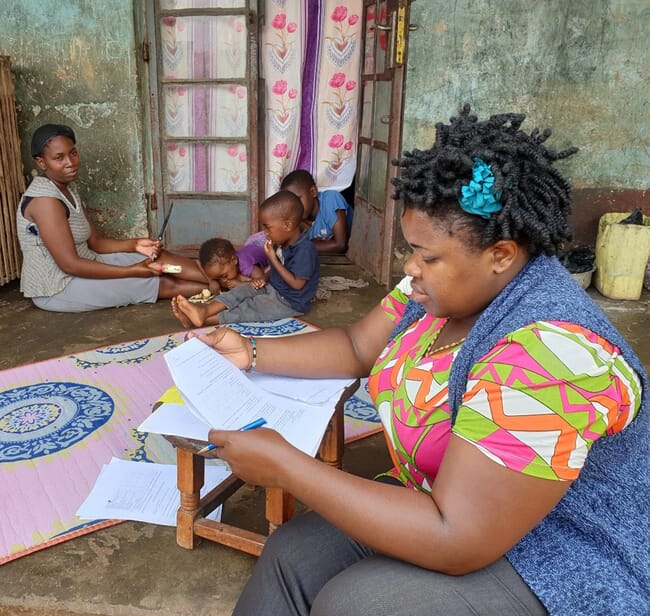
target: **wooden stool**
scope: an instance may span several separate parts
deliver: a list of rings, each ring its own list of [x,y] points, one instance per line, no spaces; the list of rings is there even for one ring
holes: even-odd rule
[[[206,445],[206,442],[166,434],[166,439],[177,448],[177,483],[180,493],[180,506],[177,513],[177,543],[182,547],[190,549],[195,548],[195,537],[201,537],[256,556],[260,555],[267,536],[225,523],[208,520],[205,516],[222,504],[243,485],[243,481],[231,474],[201,499],[200,491],[204,483],[205,457],[196,453]],[[319,448],[318,457],[327,464],[341,469],[344,443],[344,403],[360,387],[357,379],[353,384],[346,388],[337,403]],[[279,488],[266,488],[265,516],[269,526],[268,535],[294,515],[294,496]]]

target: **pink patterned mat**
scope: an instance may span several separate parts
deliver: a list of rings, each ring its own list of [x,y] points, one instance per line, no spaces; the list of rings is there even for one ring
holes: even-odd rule
[[[144,462],[175,463],[174,449],[160,435],[139,433],[136,428],[150,413],[159,396],[173,384],[163,358],[164,352],[179,344],[184,337],[182,332],[107,347],[11,369],[0,372],[0,493],[4,496],[0,521],[0,564],[86,533],[118,523],[113,520],[82,521],[74,514],[93,486],[102,465],[108,463],[112,456]],[[347,442],[378,432],[381,426],[364,385],[346,404],[345,434]],[[242,333],[250,335],[289,335],[313,328],[295,318],[270,323],[236,325]]]

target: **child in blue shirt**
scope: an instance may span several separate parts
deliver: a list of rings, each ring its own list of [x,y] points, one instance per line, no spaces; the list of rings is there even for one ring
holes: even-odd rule
[[[309,311],[311,301],[317,292],[319,277],[319,259],[315,246],[309,239],[306,231],[301,230],[303,207],[300,199],[290,191],[281,190],[264,201],[260,206],[259,219],[267,238],[263,248],[270,265],[269,281],[251,281],[251,284],[238,286],[231,290],[221,294],[214,301],[204,305],[193,304],[180,295],[172,300],[172,312],[185,327],[256,321],[267,321],[302,315]]]
[[[319,254],[338,254],[346,252],[352,223],[352,209],[343,196],[337,190],[325,190],[319,191],[313,177],[307,170],[299,169],[288,174],[282,181],[280,189],[290,191],[300,198],[304,208],[303,223],[309,230],[308,236],[314,243]]]

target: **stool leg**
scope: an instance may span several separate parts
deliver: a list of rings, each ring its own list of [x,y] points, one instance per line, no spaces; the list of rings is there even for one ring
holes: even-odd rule
[[[324,462],[329,465],[341,469],[344,446],[344,412],[343,403],[339,402],[326,429],[326,431],[319,448],[318,457]]]
[[[200,491],[204,483],[204,458],[193,454],[191,451],[177,448],[177,485],[180,492],[180,506],[177,513],[177,543],[182,547],[190,549],[195,548],[194,522],[199,513]]]
[[[269,523],[269,534],[275,530],[279,526],[293,517],[295,509],[295,500],[293,496],[280,488],[266,488],[266,517]]]

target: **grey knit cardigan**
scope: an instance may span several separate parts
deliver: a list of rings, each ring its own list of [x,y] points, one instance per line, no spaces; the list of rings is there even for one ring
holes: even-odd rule
[[[450,403],[453,424],[467,384],[467,376],[472,366],[504,336],[535,321],[564,321],[578,324],[598,334],[619,348],[626,361],[637,373],[642,383],[642,399],[640,412],[632,423],[617,435],[599,438],[592,446],[580,475],[555,508],[531,531],[505,555],[544,605],[551,615],[592,616],[649,616],[650,610],[650,408],[647,373],[638,357],[596,304],[576,283],[556,258],[540,255],[531,260],[527,265],[490,304],[475,323],[454,361],[450,376]],[[391,335],[395,336],[425,313],[420,305],[409,301],[403,317]]]

